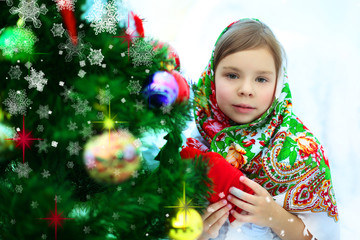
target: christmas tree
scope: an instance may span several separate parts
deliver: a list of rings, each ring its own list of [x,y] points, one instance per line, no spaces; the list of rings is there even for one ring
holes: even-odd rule
[[[208,192],[209,179],[206,174],[206,163],[200,159],[182,160],[179,153],[183,143],[182,133],[191,117],[191,102],[185,79],[181,75],[179,58],[169,45],[145,36],[142,21],[124,1],[116,0],[107,1],[57,0],[51,1],[37,0],[1,1],[0,52],[1,71],[0,110],[0,239],[162,239],[166,238],[183,239],[195,239],[202,230],[202,222],[198,220],[198,214],[205,205]],[[147,139],[155,139],[161,132],[164,136],[165,144],[151,160],[155,163],[152,167],[145,161],[143,149]],[[189,205],[200,207],[196,210]]]

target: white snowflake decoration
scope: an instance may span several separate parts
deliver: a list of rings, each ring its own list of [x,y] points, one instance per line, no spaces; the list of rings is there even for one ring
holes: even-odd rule
[[[72,122],[70,119],[70,122],[67,126],[70,131],[74,131],[78,128],[75,122]]]
[[[40,14],[46,15],[44,14],[46,14],[48,10],[45,5],[46,4],[42,4],[40,8],[36,1],[37,0],[21,0],[18,7],[13,7],[10,9],[10,13],[13,14],[18,14],[19,18],[23,19],[24,22],[31,21],[32,21],[35,28],[40,28],[42,24],[41,25],[41,21],[38,18]]]
[[[160,109],[162,110],[163,114],[170,114],[172,109],[174,108],[170,105],[165,105],[164,103]]]
[[[72,100],[74,96],[73,86],[72,86],[69,88],[68,89],[65,85],[64,87],[64,92],[60,93],[60,95],[64,97],[64,101],[67,102],[67,100],[71,99]]]
[[[81,79],[82,78],[85,76],[86,73],[87,72],[81,69],[82,70],[79,70],[78,75]]]
[[[29,89],[34,88],[41,92],[43,91],[44,85],[46,85],[48,80],[45,78],[44,77],[44,73],[41,71],[37,72],[34,68],[31,68],[31,75],[24,78],[29,82]]]
[[[81,147],[80,147],[78,142],[70,142],[68,147],[66,148],[69,152],[70,156],[75,155],[77,155],[75,156],[79,155],[79,151],[81,150]]]
[[[139,94],[141,90],[141,86],[139,82],[139,80],[130,80],[130,82],[127,87],[128,91],[129,89],[130,94],[134,94],[139,95]]]
[[[144,109],[144,103],[141,99],[141,101],[136,100],[136,102],[134,106],[135,106],[136,111],[143,111]]]
[[[42,153],[44,151],[46,154],[47,152],[47,148],[49,147],[49,143],[48,145],[46,138],[45,140],[38,141],[37,145],[36,146],[38,149],[38,153]]]
[[[91,110],[91,109],[88,105],[88,101],[86,100],[82,100],[79,98],[77,98],[76,101],[76,103],[72,105],[71,106],[75,109],[75,113],[76,115],[81,114],[83,116],[85,116],[87,112]]]
[[[17,173],[19,178],[23,178],[21,177],[28,178],[29,176],[29,174],[32,170],[29,166],[27,162],[25,163],[20,163],[18,164],[16,169],[14,169],[14,173],[15,172]]]
[[[44,129],[43,125],[38,125],[37,128],[38,133],[39,132],[43,132],[44,130]]]
[[[116,34],[116,29],[118,21],[120,21],[123,17],[119,14],[116,1],[112,0],[108,1],[105,5],[101,0],[95,0],[91,10],[89,14],[85,17],[87,20],[91,22],[90,26],[94,29],[96,35],[103,32],[107,32],[112,34]]]
[[[110,90],[111,89],[104,89],[106,90],[101,89],[100,88],[99,93],[96,97],[99,101],[101,106],[102,105],[106,105],[104,104],[108,105],[110,103],[111,99],[115,98],[111,95]]]
[[[75,8],[74,5],[75,4],[77,0],[54,0],[52,1],[56,2],[57,9],[59,12],[63,10],[67,10],[74,11]]]
[[[91,230],[92,229],[88,226],[85,226],[83,230],[85,233],[85,234],[89,234]]]
[[[90,48],[91,46],[91,44],[89,43],[85,43],[84,44],[83,39],[85,35],[83,31],[82,31],[78,33],[77,39],[77,43],[75,46],[73,43],[70,36],[67,33],[67,39],[66,43],[60,43],[58,47],[59,47],[60,50],[66,50],[67,54],[65,57],[65,61],[68,62],[69,62],[72,60],[73,56],[78,56],[82,61],[85,57],[83,51]]]
[[[39,108],[36,113],[40,114],[39,115],[39,118],[42,119],[44,118],[47,119],[49,118],[49,114],[51,111],[49,109],[48,105],[44,106],[40,105]]]
[[[16,193],[22,193],[23,189],[22,185],[16,185],[15,190]]]
[[[37,201],[32,201],[31,206],[33,209],[37,208],[39,205]]]
[[[22,71],[21,71],[19,66],[17,65],[15,66],[11,66],[9,71],[8,74],[9,74],[11,79],[15,79],[19,80],[22,73]]]
[[[7,106],[7,111],[12,115],[26,115],[27,106],[28,108],[32,103],[32,101],[31,100],[27,98],[25,90],[19,90],[15,92],[14,90],[10,89],[9,94],[9,98],[5,99],[6,100],[2,103]]]
[[[114,212],[112,216],[114,220],[118,220],[119,218],[120,217],[118,212]]]
[[[95,50],[91,48],[90,51],[91,51],[88,57],[89,60],[91,65],[97,65],[101,66],[102,60],[103,62],[104,57],[101,52],[101,49]]]
[[[129,56],[131,57],[134,67],[141,66],[139,65],[151,66],[152,64],[155,53],[153,49],[153,46],[142,39],[137,39],[130,49],[129,50]]]
[[[59,36],[57,37],[62,37],[65,31],[65,30],[60,22],[60,24],[58,24],[54,23],[52,29],[51,27],[51,31],[54,37]]]
[[[48,170],[45,170],[45,168],[41,174],[43,178],[47,178],[51,175]]]
[[[68,161],[67,163],[67,167],[70,169],[72,169],[74,167],[74,163],[72,161]]]
[[[80,132],[83,137],[84,141],[87,137],[88,138],[94,133],[92,129],[91,125],[88,124],[88,125],[83,124],[82,127],[83,127],[81,131]]]

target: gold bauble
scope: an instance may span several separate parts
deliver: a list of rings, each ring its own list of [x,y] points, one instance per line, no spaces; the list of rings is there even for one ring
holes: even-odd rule
[[[201,215],[194,209],[189,209],[187,210],[179,210],[176,214],[176,216],[171,219],[171,228],[169,233],[169,237],[172,239],[177,240],[194,240],[198,238],[202,233],[203,229],[203,223]]]

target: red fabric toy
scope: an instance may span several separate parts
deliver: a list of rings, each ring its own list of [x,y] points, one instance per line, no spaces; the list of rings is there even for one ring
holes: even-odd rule
[[[190,147],[184,147],[180,153],[181,157],[184,159],[192,159],[201,155],[205,157],[204,159],[208,159],[209,163],[210,169],[208,173],[208,177],[213,180],[213,189],[215,192],[210,196],[209,201],[211,203],[217,202],[221,199],[226,198],[229,194],[229,190],[232,186],[250,194],[254,194],[253,190],[246,185],[240,182],[240,177],[244,175],[240,170],[235,168],[229,163],[219,154],[215,152],[209,152],[205,153],[197,149]],[[241,213],[242,209],[240,209],[234,205],[230,202],[229,202],[237,212]],[[230,213],[229,218],[230,222],[233,222],[235,219]]]

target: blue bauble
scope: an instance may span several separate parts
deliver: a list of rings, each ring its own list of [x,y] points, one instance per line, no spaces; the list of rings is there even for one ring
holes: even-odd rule
[[[170,73],[163,71],[157,71],[152,77],[150,84],[145,88],[144,93],[145,97],[148,99],[148,103],[150,107],[157,108],[164,106],[168,106],[174,103],[178,96],[179,88],[176,80]]]

